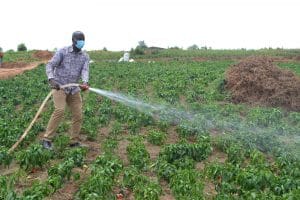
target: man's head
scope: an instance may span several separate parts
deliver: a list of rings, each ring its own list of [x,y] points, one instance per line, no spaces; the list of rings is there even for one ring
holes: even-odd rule
[[[84,34],[80,31],[76,31],[72,34],[72,38],[73,48],[75,48],[76,51],[80,51],[83,47],[85,42],[85,38]]]

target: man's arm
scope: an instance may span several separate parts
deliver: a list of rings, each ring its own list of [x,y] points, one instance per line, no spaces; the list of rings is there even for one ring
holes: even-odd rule
[[[55,67],[56,67],[61,64],[63,57],[63,51],[61,48],[60,51],[59,49],[48,63],[47,62],[46,68],[46,72],[48,79],[49,80],[53,78],[54,78],[54,71]]]

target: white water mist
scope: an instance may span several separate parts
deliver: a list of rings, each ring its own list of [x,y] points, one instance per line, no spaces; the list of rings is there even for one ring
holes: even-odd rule
[[[89,90],[98,94],[106,97],[110,99],[121,103],[127,106],[137,109],[137,110],[146,114],[150,115],[156,119],[165,120],[169,122],[179,123],[183,120],[191,120],[195,117],[192,114],[184,111],[181,111],[171,108],[166,107],[168,106],[149,104],[134,98],[118,93],[116,93],[104,90],[92,88],[89,88]]]
[[[289,134],[281,133],[277,130],[272,127],[258,127],[240,118],[232,118],[220,115],[220,113],[215,113],[208,110],[200,111],[198,113],[194,113],[172,108],[169,106],[163,105],[149,104],[135,98],[127,96],[122,94],[94,88],[89,88],[89,90],[98,94],[106,97],[110,99],[121,103],[153,117],[154,119],[164,121],[174,125],[178,125],[183,128],[190,131],[195,132],[209,132],[212,130],[217,130],[218,133],[224,133],[228,134],[233,133],[238,140],[244,140],[241,138],[247,138],[247,140],[254,142],[258,148],[264,151],[272,151],[272,148],[276,148],[268,144],[268,137],[272,137],[280,135],[283,138],[292,136]],[[299,137],[293,138],[298,140],[294,143],[299,143]]]

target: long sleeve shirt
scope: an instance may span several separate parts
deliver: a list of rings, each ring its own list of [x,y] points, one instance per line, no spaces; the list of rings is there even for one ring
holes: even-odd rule
[[[52,58],[46,65],[46,73],[49,81],[52,77],[56,81],[62,85],[73,83],[78,83],[81,77],[83,82],[89,82],[89,58],[88,54],[84,51],[76,52],[74,51],[72,46],[68,46],[58,50]],[[66,94],[75,94],[81,90],[77,87],[69,87],[64,89]]]

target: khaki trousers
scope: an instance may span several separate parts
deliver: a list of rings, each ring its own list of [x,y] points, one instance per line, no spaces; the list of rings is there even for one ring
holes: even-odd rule
[[[82,100],[81,96],[79,92],[73,95],[71,94],[65,94],[64,90],[54,90],[56,89],[52,90],[53,98],[54,105],[55,109],[48,123],[48,125],[44,137],[49,139],[53,138],[54,134],[62,119],[63,119],[66,105],[70,108],[71,113],[72,117],[72,125],[70,134],[71,138],[71,140],[77,140],[80,132],[82,121]]]

